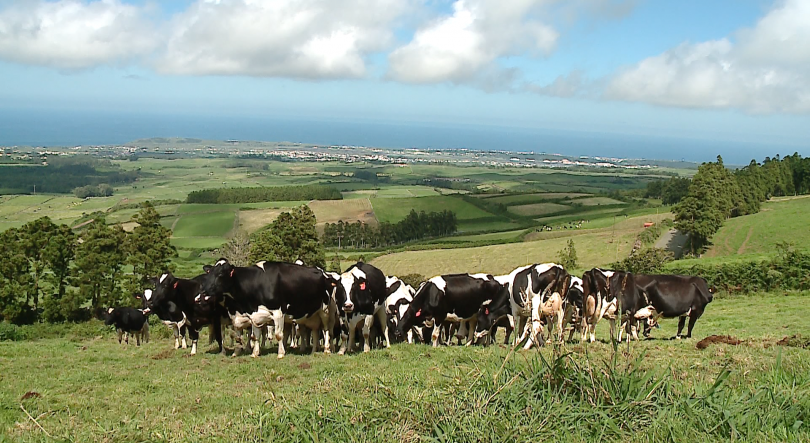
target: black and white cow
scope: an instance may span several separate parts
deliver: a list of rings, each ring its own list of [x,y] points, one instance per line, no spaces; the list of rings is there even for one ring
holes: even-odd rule
[[[372,326],[376,318],[383,330],[383,336],[386,348],[390,347],[390,337],[388,333],[387,318],[385,301],[387,296],[386,283],[386,278],[382,271],[371,265],[362,262],[358,262],[341,275],[341,283],[346,298],[342,308],[348,328],[348,339],[344,341],[338,354],[344,354],[347,349],[352,350],[355,343],[356,328],[361,327],[364,340],[364,352],[370,352],[370,335]]]
[[[187,348],[186,334],[187,326],[187,320],[186,316],[178,306],[174,302],[169,301],[158,306],[154,306],[153,310],[149,308],[148,304],[153,295],[153,289],[146,289],[142,295],[138,294],[133,296],[142,302],[142,310],[149,314],[155,314],[172,332],[175,339],[175,343],[174,348],[177,349],[181,347],[181,343],[183,350]]]
[[[703,313],[706,306],[713,300],[713,294],[705,279],[699,277],[676,275],[651,275],[635,274],[635,283],[641,291],[645,293],[652,307],[649,317],[651,321],[646,324],[654,324],[658,318],[679,318],[678,330],[675,338],[680,339],[687,317],[689,317],[689,323],[686,338],[690,338],[695,323]],[[649,330],[645,329],[645,336]]]
[[[296,321],[301,321],[314,315],[321,317],[322,325],[328,325],[328,311],[330,295],[326,277],[320,269],[288,263],[263,261],[249,267],[238,267],[231,264],[225,259],[221,259],[208,269],[203,279],[202,294],[206,296],[223,297],[224,303],[230,312],[233,306],[241,310],[239,315],[247,315],[253,328],[254,347],[252,357],[259,357],[260,350],[258,338],[262,327],[273,324],[275,337],[278,342],[278,358],[283,358],[285,354],[285,317],[289,316]],[[330,330],[323,329],[325,340],[325,352],[330,353]]]
[[[568,292],[563,304],[564,316],[563,327],[570,325],[570,331],[568,341],[572,341],[574,333],[581,330],[581,326],[583,319],[583,313],[584,293],[582,279],[572,275],[569,287]],[[585,339],[581,335],[580,340]]]
[[[389,339],[391,339],[391,334],[394,333],[394,341],[404,341],[406,338],[409,344],[414,342],[414,330],[409,330],[406,337],[400,336],[398,330],[398,324],[412,300],[415,293],[415,289],[397,277],[389,276],[386,279],[386,292],[387,296],[385,302],[387,317]]]
[[[435,323],[432,335],[433,347],[438,346],[441,325],[450,316],[459,319],[463,328],[467,327],[467,344],[472,344],[479,310],[484,302],[493,300],[503,288],[502,284],[497,281],[492,276],[483,274],[454,274],[433,277],[423,284],[417,291],[412,301],[399,322],[399,333],[403,336],[415,325],[431,321]]]
[[[116,308],[109,308],[105,314],[105,325],[109,326],[114,325],[116,329],[119,345],[122,341],[122,336],[125,336],[125,341],[128,345],[128,334],[134,335],[136,339],[136,345],[139,347],[142,339],[146,344],[149,340],[149,327],[146,314],[142,310],[128,307],[118,307]]]
[[[488,307],[490,313],[479,319],[477,334],[482,337],[497,320],[510,312],[517,329],[521,333],[516,335],[514,344],[517,345],[528,338],[524,348],[528,350],[532,345],[542,343],[540,336],[542,332],[542,324],[545,316],[553,315],[556,323],[561,311],[562,302],[567,291],[565,279],[569,274],[560,265],[553,263],[544,263],[524,266],[515,269],[509,274],[495,277],[508,291],[508,296],[497,297]]]
[[[200,294],[202,287],[200,282],[206,275],[197,276],[193,279],[178,278],[167,272],[155,280],[155,288],[151,295],[146,299],[148,311],[157,314],[161,320],[174,321],[177,317],[182,317],[182,321],[187,328],[192,342],[191,356],[196,354],[199,332],[204,326],[211,325],[219,348],[219,352],[224,353],[226,349],[222,346],[221,325],[222,312],[217,299],[213,296]],[[164,318],[165,313],[171,314]]]
[[[636,286],[634,274],[620,271],[603,270],[595,268],[584,274],[582,278],[583,294],[583,318],[581,336],[585,337],[587,332],[591,342],[595,341],[595,328],[601,318],[607,318],[610,322],[610,332],[611,340],[621,340],[621,333],[617,338],[615,328],[615,323],[617,316],[626,323],[629,330],[635,325],[636,314],[648,307],[649,303],[644,293]],[[628,330],[628,340],[635,334]]]

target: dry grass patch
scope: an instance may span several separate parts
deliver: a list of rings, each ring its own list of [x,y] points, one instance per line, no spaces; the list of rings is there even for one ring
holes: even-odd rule
[[[239,227],[250,234],[273,222],[284,209],[256,209],[254,210],[241,210],[238,212],[239,222]]]
[[[359,220],[368,224],[377,224],[377,222],[372,205],[367,198],[360,198],[356,199],[323,201],[312,201],[309,205],[316,217],[319,226],[325,223],[335,223],[341,220],[348,222],[353,223]]]

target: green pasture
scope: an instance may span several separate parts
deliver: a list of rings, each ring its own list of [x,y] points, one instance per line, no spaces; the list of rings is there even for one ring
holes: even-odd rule
[[[570,210],[571,206],[555,203],[535,203],[529,204],[508,207],[508,211],[515,214],[528,217],[548,215]]]
[[[606,197],[590,197],[588,198],[583,198],[574,200],[573,202],[584,206],[589,206],[612,205],[620,205],[625,204],[621,201]]]
[[[189,358],[187,350],[174,350],[165,328],[157,323],[152,329],[153,341],[141,347],[118,345],[112,332],[97,321],[73,327],[28,328],[27,332],[45,337],[35,341],[0,342],[0,435],[9,441],[165,441],[169,442],[348,441],[410,442],[431,441],[578,441],[808,441],[810,432],[810,350],[775,344],[781,338],[810,330],[810,311],[805,294],[762,294],[714,299],[698,322],[692,340],[665,340],[675,333],[676,320],[664,320],[652,339],[620,346],[617,355],[611,345],[602,341],[587,345],[575,342],[556,347],[512,353],[507,346],[433,348],[426,345],[395,344],[391,349],[343,356],[288,353],[284,360],[276,360],[273,346],[256,359],[208,354],[202,338],[201,354]],[[716,333],[741,340],[738,345],[714,344],[703,350],[695,348],[699,340]],[[596,333],[605,341],[607,324],[600,323]]]
[[[181,238],[184,237],[224,237],[233,227],[235,213],[231,211],[223,211],[219,212],[214,212],[197,214],[186,216],[181,216],[175,226],[173,233],[173,237]]]
[[[541,202],[549,200],[570,199],[587,196],[590,194],[574,193],[555,193],[550,192],[546,193],[516,194],[515,195],[491,196],[481,196],[487,199],[487,201],[506,205],[507,206],[521,205]]]
[[[763,203],[761,211],[756,214],[733,218],[724,221],[723,225],[711,240],[713,245],[705,255],[709,257],[722,257],[738,255],[770,253],[775,252],[775,246],[781,242],[789,242],[801,249],[810,249],[810,197],[802,196],[801,197],[776,199]]]
[[[452,196],[435,196],[433,197],[424,197],[414,198],[404,201],[400,199],[374,199],[372,202],[373,208],[378,221],[395,223],[405,218],[411,210],[430,212],[439,212],[445,210],[449,210],[455,212],[459,221],[492,217],[493,215],[466,202],[460,198]]]

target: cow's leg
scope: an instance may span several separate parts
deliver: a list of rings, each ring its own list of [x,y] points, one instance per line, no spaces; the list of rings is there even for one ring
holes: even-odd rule
[[[150,330],[148,322],[149,321],[145,322],[144,327],[143,326],[145,340],[144,343],[148,343],[150,340]]]
[[[221,318],[222,317],[216,316],[212,321],[213,330],[214,334],[214,338],[218,345],[219,346],[218,353],[225,355],[226,351],[223,344]]]
[[[197,330],[193,327],[187,329],[192,342],[191,352],[190,355],[196,355],[197,350],[197,346],[199,335],[199,331]]]
[[[364,352],[370,352],[371,348],[370,343],[370,336],[371,328],[373,325],[374,319],[374,315],[366,315],[364,321],[363,327],[364,347]]]
[[[441,334],[442,327],[440,325],[436,324],[435,323],[433,331],[431,335],[432,341],[432,346],[435,348],[439,346],[439,341]]]
[[[508,321],[507,325],[505,328],[505,339],[503,344],[507,345],[509,344],[509,340],[514,330],[514,323],[513,319],[509,318]]]
[[[467,341],[465,345],[465,346],[469,346],[474,343],[473,342],[475,334],[475,331],[477,323],[477,317],[470,320],[469,321],[467,336]],[[497,330],[497,325],[495,329]]]
[[[387,315],[385,309],[381,308],[376,311],[377,316],[377,320],[379,321],[382,326],[383,332],[383,336],[385,343],[386,348],[391,348],[391,343],[389,335],[388,320]]]
[[[561,343],[564,341],[564,334],[563,327],[564,317],[564,313],[562,310],[558,310],[556,314],[556,324],[557,332],[559,339],[558,341]]]
[[[680,339],[681,337],[682,331],[686,322],[686,315],[679,317],[679,320],[677,333],[675,337],[676,339]]]
[[[285,316],[281,309],[270,310],[271,317],[275,326],[275,337],[278,342],[278,353],[277,358],[280,359],[284,357],[286,352],[284,346],[285,332]],[[258,354],[260,343],[254,346],[254,356],[258,358]]]
[[[172,325],[172,329],[175,339],[175,344],[174,348],[179,350],[180,346],[180,328],[176,325],[178,324],[174,324]]]
[[[122,343],[123,331],[119,328],[117,328],[116,331],[119,344],[121,344]]]
[[[318,313],[320,319],[321,325],[321,330],[323,335],[324,343],[324,354],[331,354],[331,341],[330,330],[333,326],[329,324],[329,314],[326,309],[321,309]],[[316,334],[316,345],[318,341],[318,336]]]
[[[690,312],[689,317],[689,321],[687,333],[686,338],[691,338],[694,325],[703,313],[703,309],[697,310],[693,308]]]
[[[616,329],[615,331],[616,323],[616,319],[614,318],[609,318],[610,328],[610,332],[611,342],[615,340],[616,340]]]
[[[181,343],[181,348],[183,349],[187,349],[186,334],[188,328],[184,325],[179,328],[180,329]]]
[[[139,347],[140,345],[141,340],[142,330],[137,330],[139,331],[135,331],[134,333],[136,340],[136,346]]]

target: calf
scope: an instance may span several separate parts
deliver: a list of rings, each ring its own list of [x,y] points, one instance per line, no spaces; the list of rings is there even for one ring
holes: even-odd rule
[[[345,298],[342,308],[348,328],[348,340],[343,342],[339,354],[344,354],[348,346],[349,351],[354,347],[356,331],[362,321],[362,332],[364,340],[364,352],[370,352],[370,336],[371,328],[376,317],[382,328],[386,348],[390,348],[390,343],[385,302],[387,294],[386,287],[386,277],[379,269],[366,263],[358,262],[340,276]]]
[[[116,308],[109,308],[105,315],[105,325],[109,326],[114,325],[117,332],[119,345],[122,341],[123,335],[127,344],[129,338],[126,334],[134,334],[136,339],[136,345],[140,346],[142,338],[146,344],[149,340],[149,328],[146,314],[142,310],[126,307],[120,307]]]
[[[638,288],[645,293],[651,306],[648,317],[652,320],[646,323],[651,326],[659,317],[668,318],[679,318],[678,330],[675,338],[680,340],[687,316],[690,318],[686,337],[690,339],[695,322],[703,313],[706,307],[713,299],[712,292],[703,278],[691,276],[671,275],[650,275],[636,274],[634,281]],[[646,327],[645,334],[646,336],[650,327]]]
[[[407,331],[416,324],[423,324],[427,321],[434,321],[434,329],[432,337],[434,347],[438,346],[440,327],[450,314],[462,321],[462,327],[469,324],[467,344],[472,343],[479,310],[485,301],[492,301],[504,287],[492,276],[480,274],[471,275],[467,274],[454,274],[434,277],[423,284],[415,294],[412,302],[399,322],[399,333],[404,336]]]
[[[595,327],[601,318],[607,318],[610,322],[611,340],[622,338],[615,335],[615,321],[618,315],[620,320],[627,319],[627,327],[632,330],[636,314],[648,306],[646,298],[636,285],[634,274],[620,271],[612,271],[595,268],[583,274],[583,318],[581,336],[585,337],[587,331],[591,342],[595,341]],[[632,335],[628,329],[628,341]]]
[[[254,347],[252,357],[259,357],[260,349],[258,338],[262,327],[272,323],[274,327],[274,334],[279,344],[277,358],[283,358],[285,354],[285,321],[286,317],[299,321],[315,315],[321,318],[325,343],[325,352],[331,352],[328,313],[331,287],[327,287],[327,278],[320,269],[288,263],[262,261],[251,267],[237,267],[232,265],[225,259],[220,259],[215,265],[206,268],[207,273],[203,276],[202,295],[207,296],[221,297],[229,311],[234,307],[249,319],[253,329]]]
[[[155,313],[163,320],[160,316],[166,313],[172,314],[165,320],[172,321],[178,317],[177,310],[182,317],[184,325],[189,326],[188,332],[192,340],[191,356],[196,354],[199,332],[203,326],[211,325],[221,354],[225,352],[222,342],[220,321],[222,313],[216,298],[209,295],[200,294],[202,287],[200,282],[207,275],[202,275],[189,280],[175,277],[170,273],[165,273],[155,280],[155,289],[147,300],[148,311]]]

